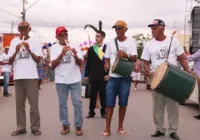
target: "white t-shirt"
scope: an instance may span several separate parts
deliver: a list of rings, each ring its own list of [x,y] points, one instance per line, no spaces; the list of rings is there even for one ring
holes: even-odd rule
[[[15,60],[13,64],[14,78],[15,80],[20,79],[38,79],[37,65],[35,61],[33,59],[30,54],[25,48],[23,45],[20,50],[16,56]],[[31,52],[38,56],[44,57],[43,56],[42,49],[42,45],[37,39],[30,37],[30,38],[24,41],[25,43],[26,41],[29,45]],[[21,40],[19,38],[15,38],[11,41],[10,48],[8,54],[9,57],[13,56],[16,50],[16,46],[20,43],[21,43]]]
[[[145,44],[141,58],[148,61],[151,60],[151,68],[152,72],[155,72],[158,67],[164,62],[167,60],[167,57],[170,44],[171,40],[171,37],[167,37],[164,41],[158,41],[154,39],[153,39]],[[168,60],[168,62],[174,65],[178,66],[177,56],[178,56],[184,53],[184,51],[183,47],[182,47],[177,39],[178,38],[173,38],[173,42],[172,43]]]
[[[9,61],[9,56],[5,53],[3,53],[0,57],[0,61],[6,63],[10,62]],[[11,68],[12,66],[8,64],[0,66],[2,67],[2,72],[11,72]]]
[[[55,83],[71,84],[73,83],[80,82],[81,80],[81,74],[79,66],[76,63],[74,58],[71,54],[68,50],[65,56],[64,55],[60,63],[55,69]],[[53,61],[57,59],[61,53],[63,49],[64,46],[63,46],[58,43],[56,43],[51,47],[51,51],[50,55],[51,61]],[[73,45],[69,44],[69,45],[71,48],[75,48],[77,52],[77,56],[82,59],[82,56],[81,51],[79,47],[75,47],[75,45]]]
[[[115,40],[114,39],[112,40],[111,41],[107,43],[107,46],[106,51],[104,55],[105,58],[110,58],[110,67],[109,76],[112,77],[122,77],[114,73],[112,73],[112,68],[115,61],[117,57],[117,51],[115,43]],[[127,38],[125,41],[121,42],[117,40],[119,49],[120,50],[124,51],[126,54],[131,55],[137,55],[137,51],[136,44],[135,40],[132,38]]]

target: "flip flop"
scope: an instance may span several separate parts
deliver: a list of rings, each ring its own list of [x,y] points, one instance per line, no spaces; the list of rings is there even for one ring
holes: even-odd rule
[[[13,132],[12,132],[11,136],[15,136],[22,135],[27,133],[26,129],[20,129],[22,130],[17,130]]]
[[[122,136],[126,135],[126,132],[123,130],[119,131],[118,130],[118,134]]]
[[[108,137],[112,134],[108,132],[104,132],[102,133],[101,134],[102,139],[103,138]]]
[[[42,134],[41,131],[34,129],[30,131],[32,132],[31,133],[36,136],[38,136]]]

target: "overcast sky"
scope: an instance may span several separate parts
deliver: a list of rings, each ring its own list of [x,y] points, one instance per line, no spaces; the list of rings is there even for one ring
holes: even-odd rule
[[[28,10],[26,15],[27,19],[32,25],[47,26],[55,26],[62,25],[76,27],[82,27],[86,24],[90,23],[96,25],[100,19],[103,21],[103,28],[109,28],[113,25],[116,20],[121,19],[125,20],[130,28],[135,27],[146,27],[152,20],[156,18],[160,18],[164,20],[168,27],[172,27],[176,21],[177,26],[183,28],[184,19],[185,15],[185,4],[186,0],[39,0],[33,7]],[[0,0],[0,8],[1,8],[10,13],[17,16],[21,16],[22,4],[21,0]],[[0,10],[0,23],[2,24],[9,23],[8,28],[12,20],[17,23],[21,20],[17,18],[12,16],[11,16]],[[27,0],[26,9],[37,0]]]

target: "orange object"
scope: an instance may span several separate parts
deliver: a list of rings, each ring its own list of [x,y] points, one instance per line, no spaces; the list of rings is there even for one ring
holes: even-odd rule
[[[12,39],[19,36],[21,34],[15,34],[3,33],[3,45],[4,47],[9,46],[10,46],[10,43]]]
[[[85,50],[88,50],[88,47],[85,47]]]
[[[81,51],[84,51],[84,48],[81,48]]]

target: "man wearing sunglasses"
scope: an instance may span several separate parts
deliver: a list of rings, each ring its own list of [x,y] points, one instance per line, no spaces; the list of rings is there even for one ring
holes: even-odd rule
[[[9,58],[10,56],[9,62],[12,66],[13,63],[13,68],[15,84],[15,88],[16,108],[17,126],[17,130],[15,131],[10,135],[15,136],[21,135],[26,133],[26,115],[25,106],[26,98],[28,99],[30,106],[30,113],[31,131],[33,135],[41,135],[41,132],[39,131],[40,125],[40,117],[38,103],[39,94],[38,87],[38,79],[37,64],[43,56],[42,49],[42,44],[37,40],[29,36],[29,32],[31,31],[31,28],[28,22],[22,22],[18,24],[18,31],[20,32],[20,36],[19,38],[15,38],[11,41],[10,48],[8,54]]]
[[[51,55],[50,53],[52,68],[55,69],[55,80],[57,92],[59,100],[59,112],[60,120],[62,124],[62,127],[61,134],[64,135],[68,134],[70,131],[70,124],[68,120],[68,116],[69,117],[67,104],[69,92],[71,93],[71,98],[73,103],[74,109],[74,125],[76,129],[76,135],[79,136],[83,135],[82,128],[83,120],[82,115],[82,111],[81,90],[81,73],[79,67],[82,63],[82,57],[81,53],[80,48],[76,47],[68,42],[68,31],[65,27],[61,26],[56,29],[56,37],[58,41],[58,42],[51,47]]]
[[[121,20],[117,21],[113,27],[114,28],[117,35],[117,40],[119,48],[119,51],[117,51],[115,41],[114,39],[109,42],[104,56],[105,58],[105,63],[104,67],[107,72],[110,68],[109,76],[109,80],[108,84],[106,88],[106,114],[107,112],[106,121],[106,127],[104,131],[101,135],[101,137],[103,137],[110,136],[111,132],[110,128],[113,112],[116,102],[116,98],[118,95],[119,101],[119,122],[117,131],[119,135],[124,135],[126,134],[124,130],[123,125],[126,109],[126,108],[128,104],[128,98],[129,96],[132,79],[131,77],[125,78],[122,77],[113,73],[112,72],[112,68],[115,61],[117,57],[124,58],[134,62],[136,61],[137,52],[135,40],[132,38],[128,38],[125,34],[128,29],[127,26],[126,22],[125,22]]]

